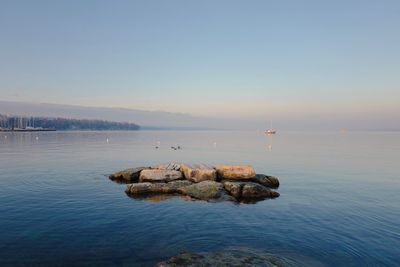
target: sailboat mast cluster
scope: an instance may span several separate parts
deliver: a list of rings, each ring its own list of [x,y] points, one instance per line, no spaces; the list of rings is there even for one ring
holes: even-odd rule
[[[51,129],[40,127],[35,127],[35,117],[29,116],[18,116],[0,115],[0,131],[17,131],[21,132],[34,131],[53,131],[56,129]]]

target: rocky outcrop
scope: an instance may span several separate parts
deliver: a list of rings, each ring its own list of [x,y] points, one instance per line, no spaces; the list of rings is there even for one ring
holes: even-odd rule
[[[222,165],[218,165],[215,167],[219,178],[222,180],[246,180],[254,178],[256,174],[254,170],[251,166],[234,166]]]
[[[201,164],[203,165],[192,165],[182,164],[181,166],[181,170],[184,175],[185,178],[196,183],[208,180],[213,181],[215,181],[217,178],[216,170],[214,168]]]
[[[116,181],[133,182],[137,182],[139,178],[141,171],[145,169],[149,169],[149,167],[136,167],[138,168],[133,168],[125,169],[125,170],[114,173],[109,176],[110,179]]]
[[[201,253],[184,252],[167,260],[168,261],[161,262],[156,265],[158,267],[175,267],[179,266],[194,267],[200,266],[205,267],[217,266],[222,267],[234,266],[247,267],[253,267],[257,266],[272,267],[308,266],[307,264],[287,258],[286,258],[261,251],[246,249],[232,249],[228,250],[224,250],[215,252]]]
[[[152,167],[142,167],[129,169],[110,175],[110,179],[114,180],[121,179],[130,184],[126,188],[126,193],[134,198],[145,199],[145,195],[164,194],[179,194],[189,199],[195,199],[209,201],[231,201],[251,203],[267,198],[274,198],[279,196],[279,193],[270,189],[279,187],[279,181],[276,177],[258,174],[256,175],[251,166],[233,166],[219,165],[215,168],[204,165],[192,165],[184,164],[170,163]],[[152,199],[166,199],[166,196],[158,198],[153,196]]]
[[[169,182],[171,181],[183,179],[183,177],[182,172],[174,170],[162,169],[145,169],[140,172],[139,181],[139,182],[143,183],[144,182]]]

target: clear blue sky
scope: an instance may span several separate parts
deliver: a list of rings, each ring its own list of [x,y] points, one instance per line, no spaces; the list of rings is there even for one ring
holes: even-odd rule
[[[40,102],[172,111],[212,116],[253,118],[317,114],[340,117],[374,114],[400,114],[400,1],[297,1],[240,1],[228,0],[192,1],[188,0],[176,1],[38,1],[0,0],[0,100]]]

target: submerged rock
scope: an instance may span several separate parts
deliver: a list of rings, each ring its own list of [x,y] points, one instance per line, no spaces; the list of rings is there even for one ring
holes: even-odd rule
[[[182,164],[181,167],[181,171],[183,172],[184,176],[186,179],[196,183],[208,180],[215,181],[217,178],[216,170],[213,168],[209,167],[205,165],[195,165],[191,166],[191,165]]]
[[[160,169],[145,169],[140,172],[139,181],[139,182],[143,183],[144,182],[170,182],[170,181],[183,179],[183,177],[182,172],[174,170]]]
[[[140,174],[142,170],[149,169],[149,167],[139,167],[135,168],[131,168],[123,170],[110,175],[109,177],[111,180],[118,181],[133,182],[137,182],[139,178]]]
[[[125,192],[129,194],[137,194],[137,195],[141,194],[162,193],[177,193],[180,188],[188,186],[192,184],[190,181],[182,180],[178,180],[180,181],[174,181],[167,183],[155,183],[145,182],[141,183],[129,184],[126,189]]]
[[[218,176],[220,179],[229,180],[245,180],[249,179],[254,178],[256,174],[254,170],[251,166],[235,166],[221,165],[217,165],[216,168]]]
[[[273,188],[278,188],[279,186],[279,182],[278,178],[274,177],[275,176],[270,176],[262,174],[258,174],[251,180],[253,181],[268,187]]]
[[[178,266],[195,267],[199,266],[204,267],[212,267],[216,266],[223,267],[233,266],[240,267],[251,267],[255,266],[272,267],[281,267],[304,266],[308,265],[290,259],[268,253],[249,250],[241,250],[237,249],[235,250],[226,250],[217,252],[203,253],[197,253],[185,252],[171,258],[166,261],[158,263],[156,267],[176,267]]]
[[[201,182],[192,184],[192,185],[184,187],[179,188],[178,191],[180,193],[197,199],[206,200],[216,199],[220,198],[224,195],[224,191],[223,186],[221,183],[213,181],[203,181]]]

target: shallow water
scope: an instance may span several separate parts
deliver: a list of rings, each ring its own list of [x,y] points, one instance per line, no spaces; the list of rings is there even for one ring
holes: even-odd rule
[[[311,265],[334,266],[397,266],[400,260],[400,133],[324,133],[280,132],[270,138],[259,132],[203,131],[139,131],[135,132],[53,132],[31,133],[0,133],[0,266],[78,266],[88,265],[111,266],[151,266],[183,251],[204,252],[236,247],[261,250],[304,261]],[[131,199],[124,193],[125,185],[111,182],[106,176],[112,172],[129,167],[164,163],[170,161],[197,163],[252,164],[257,172],[278,176],[281,182],[279,198],[251,204],[211,203],[174,198],[156,202]],[[176,151],[169,148],[180,144],[184,149]],[[159,149],[154,148],[158,140],[161,144]]]

